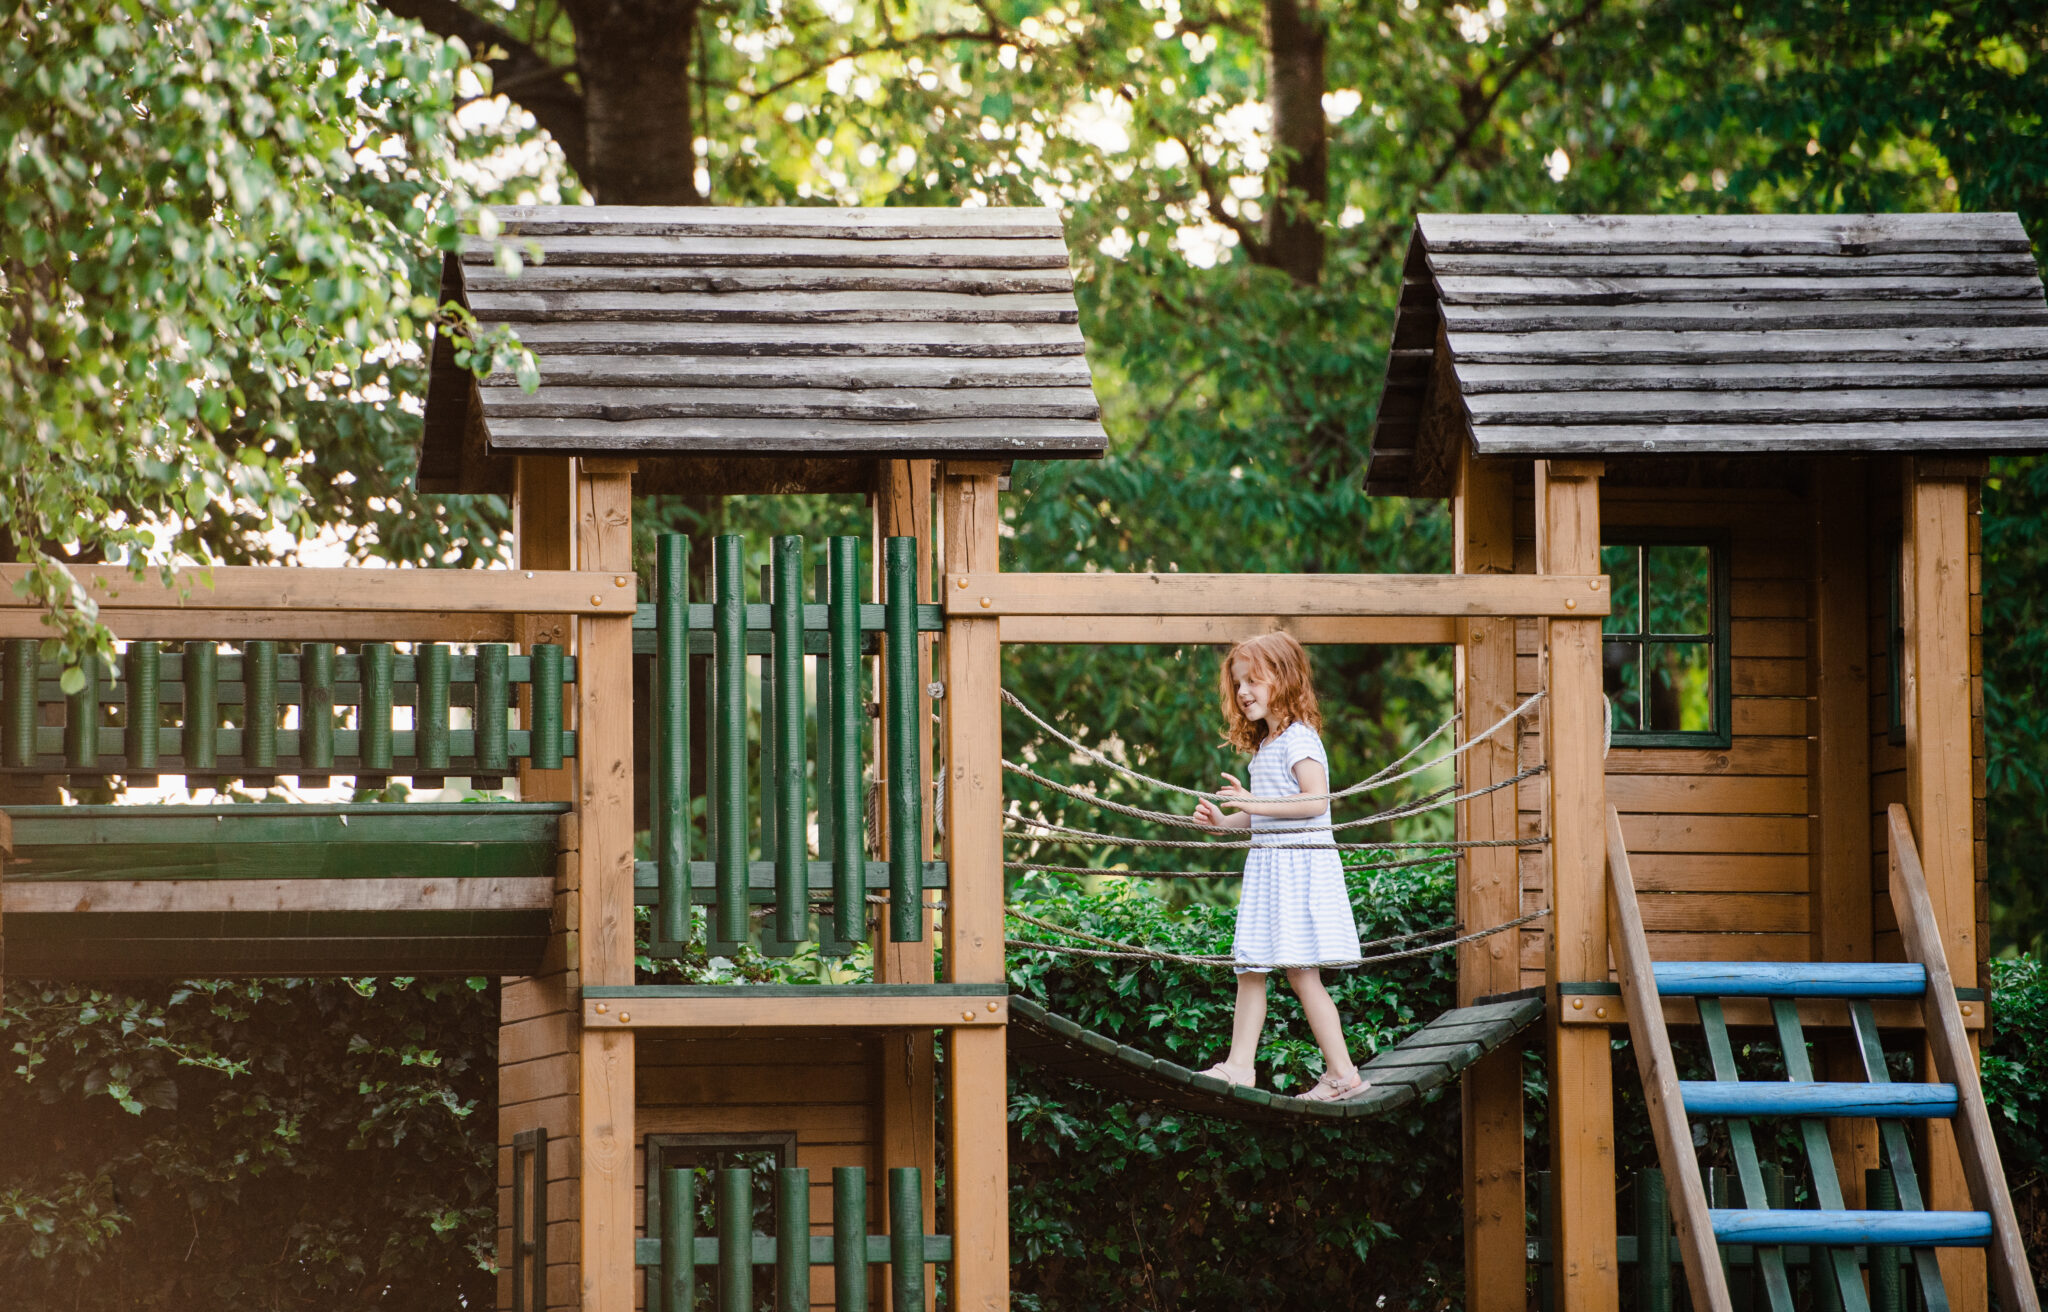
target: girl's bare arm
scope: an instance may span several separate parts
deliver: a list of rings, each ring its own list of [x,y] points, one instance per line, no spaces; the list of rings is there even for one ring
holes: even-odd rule
[[[1194,820],[1216,828],[1241,830],[1250,828],[1250,816],[1243,814],[1227,814],[1213,802],[1206,799],[1199,803],[1194,813]]]
[[[1239,812],[1284,819],[1310,819],[1322,815],[1330,806],[1326,800],[1256,799],[1242,790],[1233,777],[1225,775],[1231,782],[1219,791],[1227,796],[1223,805]],[[1318,796],[1327,793],[1327,769],[1315,760],[1303,760],[1293,767],[1294,776],[1303,793]],[[1249,814],[1244,816],[1245,825],[1249,825]]]

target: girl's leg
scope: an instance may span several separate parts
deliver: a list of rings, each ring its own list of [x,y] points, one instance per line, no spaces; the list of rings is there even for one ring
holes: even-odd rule
[[[1325,1071],[1332,1079],[1348,1084],[1357,1074],[1346,1045],[1338,1012],[1321,980],[1319,969],[1291,969],[1287,973],[1289,983],[1299,999],[1308,1022],[1325,1059]]]
[[[1209,1070],[1234,1083],[1249,1085],[1255,1082],[1256,1053],[1266,1014],[1267,997],[1266,990],[1268,974],[1259,972],[1237,974],[1237,992],[1230,1049],[1227,1058]]]

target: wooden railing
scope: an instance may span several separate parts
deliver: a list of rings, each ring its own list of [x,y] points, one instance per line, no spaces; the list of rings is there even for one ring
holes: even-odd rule
[[[1679,1174],[1669,1196],[1693,1308],[1717,1312],[1730,1307],[1728,1284],[1708,1215],[1696,1204],[1706,1196],[1678,1085],[1678,1074],[1665,1024],[1618,814],[1611,805],[1607,809],[1607,866],[1611,948],[1631,1021],[1631,1046],[1635,1053],[1647,1111],[1659,1159]]]
[[[2038,1312],[2040,1306],[1996,1147],[1974,1056],[1967,1035],[1933,906],[1906,807],[1894,802],[1888,809],[1889,886],[1907,961],[1919,964],[1926,971],[1926,986],[1921,1002],[1927,1045],[1938,1080],[1957,1086],[1958,1109],[1951,1123],[1970,1195],[1992,1218],[1990,1266],[2001,1306],[2011,1312]]]
[[[654,764],[649,783],[654,861],[646,864],[655,890],[654,955],[676,955],[691,935],[691,904],[712,906],[710,938],[715,945],[748,941],[752,908],[763,901],[772,909],[763,947],[788,950],[812,937],[810,903],[814,889],[829,894],[834,910],[821,949],[842,954],[866,936],[868,890],[878,882],[890,891],[889,941],[916,942],[925,936],[923,889],[944,884],[944,869],[924,857],[918,634],[943,627],[937,607],[917,605],[915,539],[895,536],[884,542],[882,603],[865,604],[860,538],[833,538],[815,605],[806,598],[803,538],[775,537],[761,603],[747,603],[742,539],[732,535],[715,539],[710,603],[689,602],[688,538],[672,533],[659,538],[654,593]],[[880,653],[885,745],[886,858],[868,860],[865,653]],[[709,654],[706,861],[693,861],[690,798],[690,655]],[[752,860],[747,659],[761,656],[759,861]],[[817,727],[815,812],[807,775],[812,753],[805,728],[814,711]],[[807,701],[805,661],[814,661],[815,705]],[[820,860],[809,858],[811,823],[815,813]]]
[[[649,1271],[645,1306],[649,1312],[690,1312],[695,1306],[699,1267],[716,1269],[714,1306],[721,1312],[755,1312],[755,1267],[772,1267],[776,1307],[782,1312],[807,1312],[811,1305],[812,1266],[833,1267],[833,1306],[837,1312],[867,1312],[871,1306],[869,1268],[873,1264],[887,1267],[891,1312],[922,1312],[926,1305],[926,1264],[952,1260],[952,1237],[924,1234],[923,1175],[917,1168],[890,1168],[888,1175],[889,1234],[868,1234],[866,1172],[861,1168],[834,1168],[831,1233],[812,1233],[809,1170],[783,1167],[775,1171],[774,1233],[756,1233],[753,1222],[753,1172],[741,1167],[717,1171],[714,1233],[699,1236],[695,1169],[670,1166],[648,1190],[647,1237],[636,1242],[635,1262]]]

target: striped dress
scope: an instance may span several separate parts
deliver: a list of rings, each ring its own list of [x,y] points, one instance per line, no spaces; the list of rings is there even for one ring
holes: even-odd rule
[[[1319,816],[1292,820],[1251,814],[1251,843],[1246,862],[1233,942],[1237,973],[1259,973],[1276,966],[1300,966],[1356,960],[1360,954],[1360,942],[1338,852],[1329,828],[1330,812],[1326,804]],[[1327,756],[1316,729],[1299,721],[1263,744],[1249,765],[1249,791],[1257,798],[1282,798],[1303,792],[1292,770],[1305,759],[1320,762],[1328,770]]]

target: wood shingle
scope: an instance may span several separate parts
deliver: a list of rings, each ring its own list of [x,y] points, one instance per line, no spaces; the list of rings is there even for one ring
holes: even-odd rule
[[[427,491],[506,490],[514,454],[562,454],[689,458],[724,462],[951,457],[1001,460],[1100,456],[1106,445],[1080,331],[1066,247],[1056,211],[1018,208],[914,209],[567,207],[504,208],[498,239],[472,238],[444,268],[443,296],[466,305],[485,329],[508,325],[537,359],[542,383],[530,394],[508,373],[477,380],[456,366],[449,343],[436,341],[419,483]]]
[[[1443,496],[1460,440],[1482,456],[1705,455],[1904,450],[1970,453],[2048,449],[2048,304],[2028,240],[2016,214],[1941,214],[1694,216],[1425,215],[1418,218],[1408,256],[1383,397],[1373,433],[1367,489],[1375,494]]]

